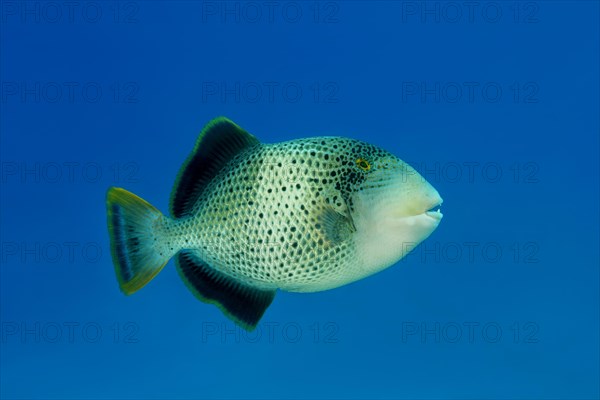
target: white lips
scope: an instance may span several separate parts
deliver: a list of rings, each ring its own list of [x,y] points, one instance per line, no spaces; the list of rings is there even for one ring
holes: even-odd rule
[[[440,220],[443,218],[443,214],[441,213],[440,209],[438,209],[434,211],[427,211],[425,214],[430,217],[439,221]]]
[[[441,212],[441,206],[443,202],[443,200],[436,191],[437,199],[435,205],[429,208],[429,211],[424,212],[427,216],[439,221],[443,218],[443,214]]]

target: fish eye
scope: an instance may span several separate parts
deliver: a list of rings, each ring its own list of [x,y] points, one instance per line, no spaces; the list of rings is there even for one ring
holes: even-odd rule
[[[368,161],[363,158],[358,158],[356,161],[357,166],[364,171],[368,171],[371,169],[371,165]]]

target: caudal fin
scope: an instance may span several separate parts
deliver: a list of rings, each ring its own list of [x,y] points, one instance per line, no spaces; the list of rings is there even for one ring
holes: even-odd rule
[[[155,231],[155,222],[163,216],[159,211],[143,199],[121,188],[112,187],[108,190],[107,199],[108,226],[110,238],[112,256],[116,274],[122,291],[128,295],[133,293],[140,289],[156,276],[168,261],[171,255],[162,253],[156,249],[156,245],[159,241]]]

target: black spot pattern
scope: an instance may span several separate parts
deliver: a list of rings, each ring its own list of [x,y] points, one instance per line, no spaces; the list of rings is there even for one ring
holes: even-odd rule
[[[378,160],[397,160],[392,155],[374,146],[346,138],[327,137],[303,139],[269,145],[259,145],[234,157],[205,188],[187,217],[178,220],[173,229],[181,233],[176,245],[184,249],[194,250],[206,263],[243,282],[268,288],[280,288],[286,290],[311,291],[327,282],[337,280],[357,257],[351,238],[334,244],[326,236],[319,216],[325,206],[331,207],[342,216],[352,211],[352,194],[360,189],[368,175],[382,165]],[[368,171],[361,170],[355,162],[360,158],[367,160],[372,168]]]

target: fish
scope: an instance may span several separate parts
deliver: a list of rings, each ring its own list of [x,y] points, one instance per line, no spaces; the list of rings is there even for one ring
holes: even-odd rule
[[[216,306],[239,326],[249,331],[255,328],[274,299],[277,290],[292,292],[317,292],[336,288],[360,280],[394,265],[437,228],[443,217],[440,208],[443,201],[436,189],[411,166],[383,149],[355,139],[327,136],[298,139],[266,145],[226,117],[218,117],[209,122],[200,133],[193,150],[181,168],[170,196],[170,216],[166,216],[146,201],[123,188],[110,187],[106,198],[108,225],[113,263],[120,290],[129,296],[149,283],[173,257],[183,282],[199,300]]]

